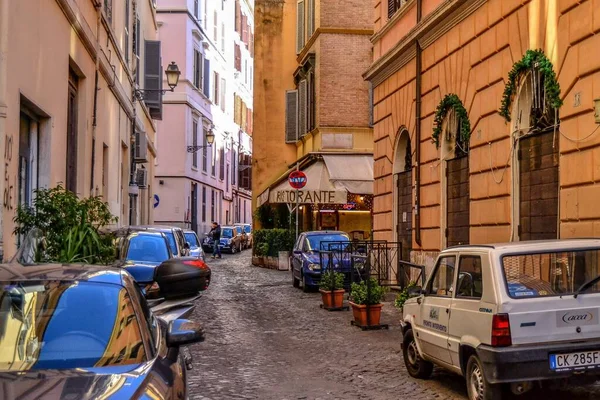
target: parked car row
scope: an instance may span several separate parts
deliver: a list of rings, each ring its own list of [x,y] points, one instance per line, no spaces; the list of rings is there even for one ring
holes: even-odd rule
[[[3,355],[0,359],[0,384],[6,392],[24,399],[39,399],[40,391],[32,390],[40,385],[48,389],[43,396],[59,399],[134,398],[188,398],[187,371],[192,368],[191,353],[183,346],[204,341],[204,331],[199,324],[188,319],[201,292],[210,285],[211,270],[198,255],[190,255],[191,244],[179,228],[146,226],[124,228],[114,231],[118,261],[112,266],[45,264],[36,263],[37,255],[46,245],[42,232],[34,229],[25,237],[17,254],[9,264],[0,265],[0,345]]]
[[[252,230],[252,226],[249,224],[235,224],[230,226],[222,226],[221,229],[219,244],[218,245],[222,252],[227,252],[233,254],[241,252],[245,249],[251,248],[253,243]],[[214,240],[207,232],[202,244],[203,250],[207,253],[212,253],[214,246]]]

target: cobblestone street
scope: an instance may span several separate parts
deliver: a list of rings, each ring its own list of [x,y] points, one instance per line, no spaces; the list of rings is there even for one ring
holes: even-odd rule
[[[364,332],[350,325],[352,311],[328,312],[319,308],[320,293],[305,293],[292,287],[290,273],[250,267],[250,250],[238,255],[225,255],[221,261],[208,260],[213,270],[213,280],[208,291],[198,302],[194,318],[204,324],[206,331],[206,341],[191,348],[194,359],[194,368],[189,374],[190,399],[412,399],[466,399],[465,379],[437,369],[429,381],[415,380],[408,375],[402,360],[399,315],[390,302],[385,304],[381,322],[389,324],[389,330]],[[522,398],[566,399],[570,400],[600,398],[600,391],[587,389],[567,392],[532,393]]]

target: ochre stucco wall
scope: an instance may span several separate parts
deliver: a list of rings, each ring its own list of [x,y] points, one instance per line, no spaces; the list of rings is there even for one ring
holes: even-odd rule
[[[421,248],[413,241],[413,250],[431,253],[441,249],[441,215],[440,158],[444,157],[431,141],[435,109],[445,94],[456,93],[465,105],[471,124],[471,133],[469,160],[470,172],[470,243],[485,243],[507,241],[511,239],[513,185],[510,161],[511,128],[497,112],[501,105],[502,94],[512,65],[521,59],[527,50],[541,48],[552,62],[560,85],[564,104],[560,110],[560,162],[560,238],[600,235],[600,208],[596,205],[600,192],[600,131],[577,143],[569,139],[579,140],[589,136],[597,126],[594,121],[593,99],[600,98],[600,56],[596,50],[600,47],[600,1],[552,0],[490,0],[441,37],[423,49],[421,152]],[[393,177],[392,172],[397,131],[404,124],[414,140],[415,110],[415,63],[414,59],[375,88],[375,176],[374,225],[377,239],[393,239]],[[381,28],[388,17],[376,13],[381,7],[377,0],[375,21]],[[404,30],[407,26],[397,26],[388,31]],[[409,13],[398,24],[410,22]],[[375,42],[376,49],[382,44]]]

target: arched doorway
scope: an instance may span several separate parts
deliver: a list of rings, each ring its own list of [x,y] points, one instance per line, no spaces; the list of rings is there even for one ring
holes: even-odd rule
[[[558,108],[560,104],[560,90],[550,62],[541,51],[529,50],[521,62],[522,68],[507,85],[513,85],[516,89],[513,104],[504,104],[505,118],[510,110],[512,137],[514,148],[512,177],[513,175],[513,230],[512,235],[514,240],[534,240],[555,239],[559,238],[559,161]],[[551,67],[542,69],[541,64]]]
[[[448,94],[439,105],[435,119],[434,142],[439,143],[440,151],[441,175],[440,179],[442,196],[441,201],[441,247],[444,248],[452,246],[470,244],[470,191],[469,152],[470,124],[467,113],[460,99],[454,94]]]
[[[395,187],[394,206],[395,204],[395,233],[396,241],[402,245],[402,252],[401,259],[404,261],[410,261],[410,253],[412,249],[412,218],[413,202],[412,161],[411,142],[409,132],[405,127],[401,127],[398,132],[396,142],[393,168]]]

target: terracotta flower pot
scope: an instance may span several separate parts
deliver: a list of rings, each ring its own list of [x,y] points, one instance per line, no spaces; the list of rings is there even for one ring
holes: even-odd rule
[[[381,309],[383,306],[383,304],[377,304],[368,306],[366,305],[361,305],[350,302],[351,307],[352,305],[354,319],[356,324],[360,326],[375,326],[380,324]],[[368,321],[367,314],[367,306],[370,310],[370,317]]]
[[[322,299],[324,308],[341,308],[343,305],[343,296],[346,291],[342,289],[333,291],[333,297],[331,291],[327,291],[320,289],[319,291],[322,295]]]

